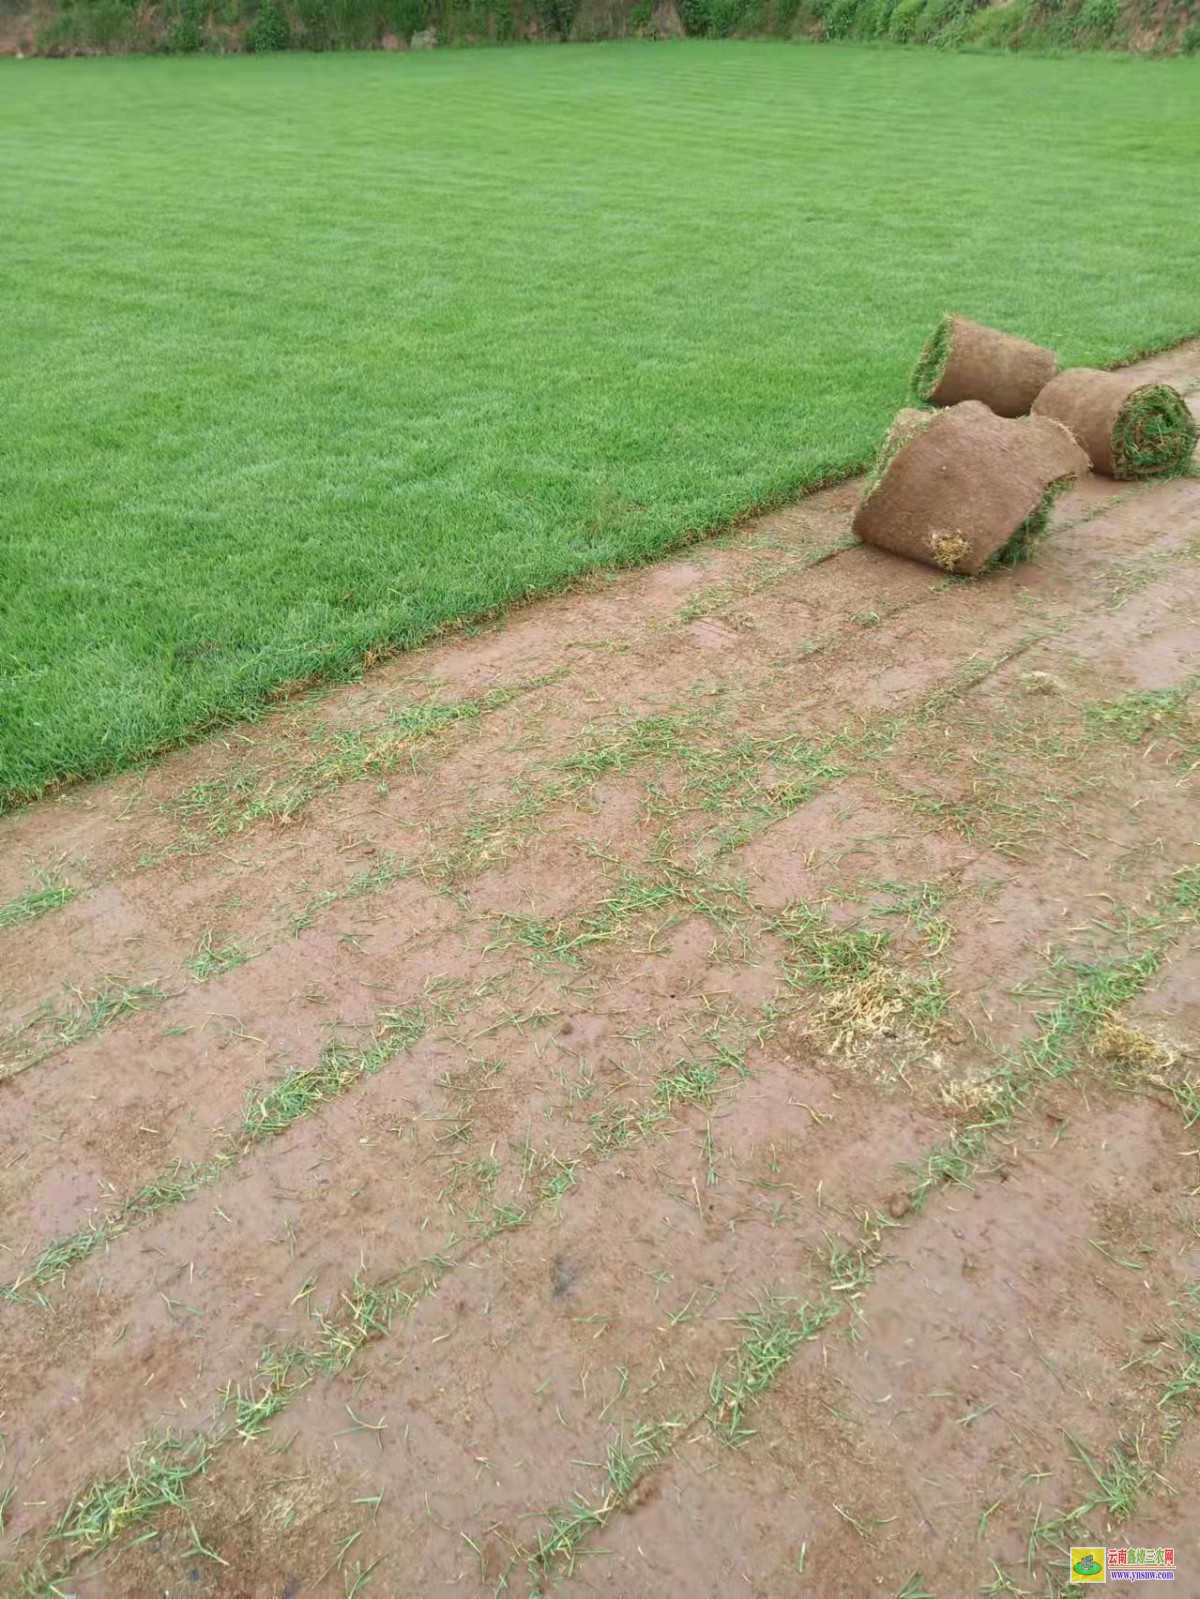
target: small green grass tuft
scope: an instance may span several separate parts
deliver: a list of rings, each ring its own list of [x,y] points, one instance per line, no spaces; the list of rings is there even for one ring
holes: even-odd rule
[[[1115,700],[1086,706],[1083,710],[1085,728],[1092,738],[1112,738],[1129,745],[1140,744],[1150,733],[1179,731],[1183,713],[1194,689],[1191,682],[1170,689],[1131,692]]]
[[[127,1460],[124,1471],[111,1478],[95,1481],[73,1500],[47,1541],[67,1544],[67,1559],[71,1562],[109,1546],[129,1528],[167,1508],[184,1508],[187,1484],[207,1468],[210,1443],[202,1434],[185,1443],[173,1432],[154,1442],[145,1444]]]
[[[823,909],[795,901],[768,928],[784,936],[798,965],[789,964],[785,972],[793,986],[808,985],[816,989],[816,1011],[834,1051],[852,1054],[904,1023],[915,1033],[928,1038],[942,1025],[949,1007],[949,996],[940,973],[927,965],[915,972],[894,957],[890,933],[857,925],[847,928],[830,927]]]
[[[196,982],[204,983],[244,963],[249,957],[250,952],[237,943],[218,946],[214,944],[211,928],[205,928],[194,953],[183,963]]]
[[[1069,974],[1074,980],[1051,1009],[1038,1015],[1039,1034],[1023,1048],[1024,1063],[1030,1070],[1053,1076],[1070,1074],[1078,1063],[1081,1051],[1089,1045],[1103,1021],[1141,992],[1160,970],[1165,954],[1156,944],[1126,959],[1104,964],[1058,960],[1054,970]]]
[[[1171,908],[1180,912],[1188,919],[1200,921],[1200,866],[1180,870],[1173,876],[1170,903]]]
[[[629,1441],[621,1434],[607,1446],[602,1493],[595,1504],[579,1497],[549,1513],[549,1528],[540,1530],[527,1562],[536,1582],[554,1573],[568,1578],[573,1574],[579,1545],[595,1530],[603,1527],[628,1498],[644,1475],[669,1453],[673,1422],[649,1426],[641,1424],[634,1427]]]
[[[838,1313],[839,1305],[829,1294],[803,1303],[769,1294],[760,1300],[755,1309],[738,1317],[744,1331],[726,1367],[715,1372],[710,1382],[709,1413],[715,1427],[731,1442],[740,1442],[750,1435],[744,1424],[748,1403],[768,1389],[802,1344],[815,1338]]]
[[[425,1030],[425,1016],[419,1007],[383,1012],[377,1022],[370,1045],[363,1049],[335,1040],[326,1045],[316,1066],[291,1072],[264,1095],[250,1099],[240,1130],[241,1139],[250,1143],[278,1134],[320,1104],[336,1098],[359,1077],[376,1073],[398,1055],[418,1042]]]
[[[1155,1474],[1141,1458],[1139,1445],[1135,1442],[1131,1447],[1114,1446],[1105,1462],[1099,1463],[1076,1438],[1068,1434],[1068,1440],[1075,1452],[1075,1460],[1086,1469],[1096,1483],[1096,1490],[1076,1514],[1083,1515],[1102,1505],[1111,1521],[1118,1523],[1127,1520],[1137,1507],[1142,1495],[1153,1480]]]
[[[73,900],[79,894],[79,889],[61,881],[56,874],[35,871],[36,887],[8,902],[0,905],[0,930],[18,927],[60,908]]]
[[[38,1064],[60,1049],[69,1048],[100,1033],[115,1020],[161,1004],[175,996],[155,982],[134,984],[111,981],[103,987],[89,992],[76,991],[76,1003],[60,1010],[44,1009],[23,1022],[0,1031],[0,1081]]]

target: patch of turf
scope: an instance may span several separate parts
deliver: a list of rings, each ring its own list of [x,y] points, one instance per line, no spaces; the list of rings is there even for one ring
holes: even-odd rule
[[[1113,458],[1115,474],[1127,480],[1182,474],[1190,464],[1197,440],[1197,428],[1186,403],[1170,385],[1154,384],[1138,389],[1121,409],[1113,429]]]
[[[942,377],[951,353],[951,320],[949,315],[943,315],[935,330],[921,350],[911,378],[911,396],[917,403],[928,404]]]
[[[1069,363],[1103,364],[1194,331],[1200,180],[1183,128],[1200,79],[1196,61],[1052,60],[694,41],[652,50],[636,42],[549,50],[0,62],[0,210],[5,227],[5,315],[0,324],[0,408],[12,418],[0,461],[0,600],[0,797],[123,766],[224,718],[251,715],[283,685],[357,673],[363,662],[598,567],[647,560],[690,535],[866,462],[893,412],[915,351],[945,306],[1053,343]],[[1130,183],[1128,128],[1137,128],[1137,183]],[[979,104],[1004,103],[1002,119],[980,120]]]
[[[38,872],[36,876],[36,887],[10,901],[0,905],[0,930],[21,926],[65,905],[78,895],[79,889],[58,880],[56,876]]]
[[[985,571],[1015,566],[1031,558],[1048,533],[1050,512],[1056,499],[1071,485],[1072,479],[1064,478],[1049,485],[1038,505],[1020,525],[1009,540],[986,564]]]

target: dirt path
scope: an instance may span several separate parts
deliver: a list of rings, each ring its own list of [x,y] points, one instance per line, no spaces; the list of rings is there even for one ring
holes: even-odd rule
[[[855,1596],[1059,1593],[1071,1543],[1173,1546],[1180,1593],[1200,1593],[1200,1058],[1200,477],[1162,486],[1085,482],[1058,506],[1054,534],[1035,564],[972,585],[852,544],[848,484],[645,571],[619,575],[374,670],[362,684],[277,707],[257,725],[0,822],[0,1586],[5,1594],[478,1594]],[[1200,389],[1200,344],[1143,365]]]

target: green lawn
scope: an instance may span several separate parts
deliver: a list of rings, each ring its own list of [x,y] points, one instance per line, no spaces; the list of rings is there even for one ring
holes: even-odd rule
[[[441,624],[526,595],[594,566],[643,559],[702,529],[866,459],[902,396],[906,372],[938,313],[950,307],[1057,346],[1070,362],[1106,363],[1200,329],[1200,60],[989,57],[853,47],[699,42],[362,55],[0,62],[0,796],[123,765],[219,718],[251,712],[271,688],[294,678],[351,672],[372,644],[418,642]]]

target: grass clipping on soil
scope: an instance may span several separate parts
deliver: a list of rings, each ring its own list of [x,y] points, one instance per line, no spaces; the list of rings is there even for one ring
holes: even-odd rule
[[[1087,458],[1064,427],[1044,417],[1000,418],[980,402],[966,401],[938,413],[902,409],[886,439],[854,516],[854,533],[862,540],[947,571],[970,576],[1027,558],[1045,534],[1050,508],[1056,495],[1087,467]]]
[[[981,401],[999,416],[1014,418],[1028,413],[1037,397],[1059,368],[1054,351],[955,315],[945,315],[926,344],[918,360],[911,381],[912,396],[920,403],[943,407],[969,400]]]
[[[1166,383],[1144,383],[1131,374],[1079,368],[1068,370],[1050,381],[1034,402],[1034,413],[1061,422],[1079,440],[1097,471],[1122,481],[1178,475],[1188,467],[1197,441],[1197,427],[1180,392]]]

